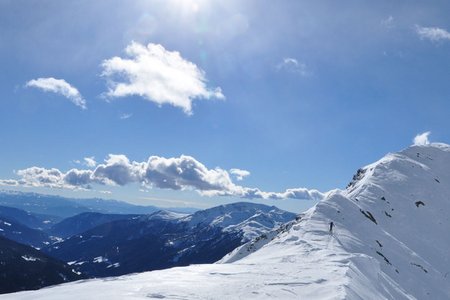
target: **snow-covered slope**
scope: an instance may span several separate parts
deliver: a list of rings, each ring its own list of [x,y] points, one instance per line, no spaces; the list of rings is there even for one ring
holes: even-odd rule
[[[228,264],[198,265],[120,277],[113,280],[94,280],[82,283],[71,283],[48,289],[9,295],[12,299],[70,299],[107,297],[113,299],[133,298],[160,299],[247,299],[251,298],[306,299],[450,299],[450,197],[450,146],[443,144],[433,144],[425,146],[413,146],[399,153],[389,154],[377,162],[359,170],[345,191],[333,191],[322,201],[279,231],[263,236],[228,255],[223,261],[235,261]],[[333,233],[329,232],[330,221],[334,223]],[[247,251],[250,255],[243,255],[243,251]]]
[[[165,220],[167,221],[179,219],[184,217],[188,215],[189,214],[184,213],[180,213],[171,211],[164,210],[160,210],[156,212],[151,214],[142,216],[141,219],[152,220]]]

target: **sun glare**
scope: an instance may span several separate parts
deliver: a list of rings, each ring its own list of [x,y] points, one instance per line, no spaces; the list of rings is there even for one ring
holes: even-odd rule
[[[179,10],[182,14],[188,15],[189,14],[193,14],[198,13],[200,9],[204,7],[204,1],[202,0],[171,0],[172,5],[175,10]]]

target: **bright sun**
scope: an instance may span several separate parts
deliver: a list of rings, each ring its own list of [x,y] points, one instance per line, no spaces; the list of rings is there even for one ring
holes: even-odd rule
[[[197,13],[203,5],[201,4],[204,4],[204,0],[171,0],[172,4],[174,8],[179,10],[184,14],[188,14]]]

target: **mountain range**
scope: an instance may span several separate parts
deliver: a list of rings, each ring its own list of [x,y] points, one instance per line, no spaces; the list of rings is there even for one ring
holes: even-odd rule
[[[105,279],[89,280],[83,283],[71,283],[39,291],[14,294],[13,299],[73,299],[101,297],[111,299],[262,299],[450,299],[450,266],[449,262],[450,236],[448,232],[450,225],[450,145],[436,144],[413,146],[396,153],[390,153],[381,159],[358,170],[345,190],[336,190],[328,193],[326,198],[310,209],[276,230],[260,236],[237,248],[216,264],[194,265]]]
[[[90,200],[73,200],[65,198],[58,204],[61,208],[59,216],[41,214],[42,212],[53,213],[57,203],[54,197],[36,194],[8,193],[16,197],[16,202],[8,198],[11,203],[32,209],[28,211],[0,205],[0,245],[2,249],[2,263],[6,268],[7,276],[3,286],[0,286],[0,293],[39,288],[58,283],[84,278],[113,276],[198,263],[213,263],[240,245],[257,236],[295,218],[295,214],[264,205],[251,203],[233,203],[189,214],[163,210],[158,210],[149,214],[134,214],[102,213],[89,211],[66,217],[76,211],[85,209],[94,210]],[[109,207],[127,208],[121,212],[133,211],[134,206],[114,201]],[[26,281],[31,276],[40,278],[39,285],[34,281]],[[73,205],[78,201],[89,204],[82,207]],[[41,262],[51,262],[45,272]],[[95,200],[95,203],[109,202],[109,200]],[[68,276],[63,269],[77,276]],[[43,199],[41,204],[38,199]]]
[[[123,201],[99,199],[100,198],[84,199],[69,198],[53,195],[48,195],[33,193],[28,193],[12,191],[0,191],[0,205],[10,207],[17,208],[35,214],[40,214],[55,217],[59,220],[85,212],[96,212],[110,214],[141,214],[152,213],[161,209],[154,206],[148,206],[134,205]]]
[[[54,226],[61,229],[76,229],[78,224],[92,224],[91,220],[98,221],[102,218],[111,220],[84,232],[73,236],[44,248],[43,252],[51,256],[74,265],[81,272],[91,277],[115,276],[135,272],[139,272],[202,263],[213,263],[243,243],[261,234],[295,218],[295,214],[264,205],[241,202],[220,206],[186,215],[165,211],[159,211],[149,215],[132,216],[124,215],[122,219],[113,220],[118,215],[104,215],[100,218],[98,214],[86,213],[67,219]]]

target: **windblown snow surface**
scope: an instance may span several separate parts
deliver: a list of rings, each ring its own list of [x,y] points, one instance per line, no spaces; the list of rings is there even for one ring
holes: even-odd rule
[[[4,295],[5,298],[22,299],[218,299],[450,299],[450,219],[450,146],[443,144],[432,144],[424,146],[413,146],[399,153],[389,154],[377,162],[359,170],[345,191],[332,191],[325,199],[290,223],[277,230],[245,244],[222,259],[220,263],[209,265],[196,265],[119,277],[75,282],[35,291]],[[331,220],[335,224],[333,233],[328,233]]]

